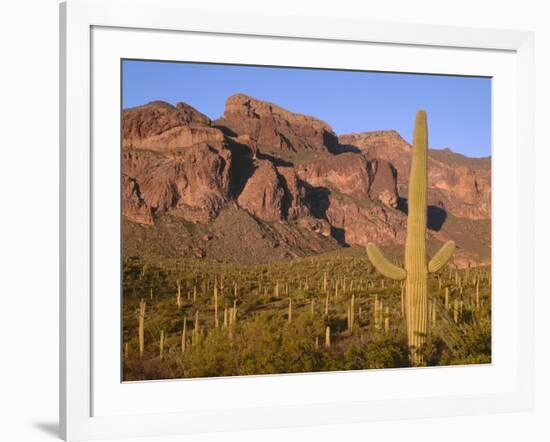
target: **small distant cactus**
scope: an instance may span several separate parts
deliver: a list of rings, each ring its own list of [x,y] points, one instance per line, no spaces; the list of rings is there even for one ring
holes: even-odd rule
[[[379,304],[378,295],[374,295],[374,299],[373,316],[374,324],[376,329],[380,328],[379,327]]]
[[[367,253],[372,263],[381,274],[391,279],[398,280],[405,280],[406,289],[405,298],[408,343],[411,362],[415,366],[426,365],[421,349],[426,341],[428,322],[427,299],[427,275],[441,269],[451,257],[455,246],[453,241],[447,242],[426,265],[427,188],[428,173],[427,168],[428,140],[427,119],[425,111],[419,110],[416,115],[413,142],[413,152],[409,184],[408,212],[407,225],[407,236],[405,248],[405,268],[398,267],[385,258],[379,249],[373,243],[367,244]]]
[[[181,349],[182,353],[185,353],[186,347],[186,337],[187,319],[184,315],[182,332],[181,345]]]
[[[454,303],[453,314],[454,322],[457,323],[459,322],[459,317],[460,309],[459,300],[456,298],[455,297]]]
[[[139,341],[139,349],[140,359],[142,359],[144,351],[144,324],[145,318],[146,302],[142,299],[140,300],[139,321],[138,333]]]
[[[217,328],[219,327],[218,308],[218,292],[217,285],[215,285],[214,288],[214,314],[215,324],[215,328]]]
[[[292,300],[293,299],[289,298],[288,311],[288,322],[291,323],[292,321]]]
[[[355,320],[355,295],[352,294],[350,302],[350,330],[353,330],[353,328]]]
[[[194,328],[192,338],[192,345],[197,345],[199,341],[200,337],[200,331],[199,316],[199,312],[197,309],[195,313],[195,317]]]
[[[479,309],[480,307],[480,299],[479,282],[479,278],[477,279],[476,288],[476,309]]]

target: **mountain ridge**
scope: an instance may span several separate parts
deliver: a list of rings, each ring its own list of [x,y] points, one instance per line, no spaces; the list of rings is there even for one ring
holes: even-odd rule
[[[363,246],[372,241],[391,247],[404,241],[406,227],[406,197],[411,148],[398,132],[392,130],[361,132],[337,136],[328,123],[315,117],[293,113],[273,103],[264,102],[244,94],[236,94],[227,98],[224,114],[214,121],[186,103],[171,104],[158,101],[123,110],[122,125],[123,183],[123,211],[126,221],[123,230],[123,245],[129,253],[142,253],[144,249],[137,244],[152,236],[162,243],[162,237],[179,238],[181,255],[221,260],[239,260],[238,247],[226,247],[235,250],[229,258],[212,246],[210,241],[233,237],[228,227],[225,232],[217,219],[222,213],[230,226],[230,219],[245,219],[250,235],[242,234],[249,255],[257,233],[271,238],[272,255],[264,253],[259,261],[273,259],[288,259],[346,246]],[[428,241],[435,244],[452,238],[458,245],[456,266],[484,264],[490,262],[490,222],[491,181],[490,158],[472,158],[447,150],[431,149],[429,153],[429,222]],[[202,237],[190,236],[186,239],[167,231],[165,217],[184,220],[178,228],[188,229],[187,222],[198,224]],[[205,242],[209,230],[217,233]],[[470,222],[468,230],[460,228],[466,221]]]

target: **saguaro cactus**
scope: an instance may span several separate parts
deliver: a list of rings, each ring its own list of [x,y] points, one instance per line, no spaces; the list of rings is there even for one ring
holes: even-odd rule
[[[187,339],[186,334],[187,334],[186,330],[187,326],[187,317],[185,316],[184,315],[182,332],[181,341],[181,352],[184,353],[185,353],[186,347],[186,343]]]
[[[291,323],[292,321],[292,298],[289,298],[288,311],[288,322]]]
[[[419,366],[425,365],[425,361],[421,351],[426,339],[428,324],[427,274],[440,270],[450,258],[454,250],[454,242],[448,241],[427,264],[426,261],[427,190],[427,155],[428,137],[426,112],[420,109],[416,115],[413,142],[413,151],[409,185],[407,232],[405,248],[405,269],[398,267],[385,258],[377,246],[371,243],[367,245],[367,253],[372,263],[381,274],[391,279],[398,280],[405,280],[405,303],[408,343],[412,365]]]
[[[215,328],[218,328],[219,326],[218,311],[218,291],[217,286],[215,283],[214,290],[214,312]]]
[[[139,341],[139,351],[140,359],[142,359],[144,351],[144,326],[146,306],[146,302],[142,299],[140,300],[139,321],[138,333]]]
[[[164,343],[165,339],[164,330],[161,330],[160,337],[159,350],[160,348],[159,355],[161,361],[163,359],[164,349]]]

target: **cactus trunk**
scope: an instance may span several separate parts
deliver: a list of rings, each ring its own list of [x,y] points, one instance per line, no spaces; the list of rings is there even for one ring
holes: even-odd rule
[[[139,343],[139,351],[140,359],[144,358],[143,357],[144,349],[144,327],[145,315],[146,305],[145,301],[142,299],[140,300],[139,323],[138,331]]]
[[[452,241],[447,242],[426,265],[427,190],[428,173],[427,168],[428,140],[427,120],[425,111],[419,110],[416,116],[413,140],[413,151],[409,185],[407,232],[404,269],[395,265],[385,258],[380,250],[373,244],[368,244],[367,251],[370,260],[380,273],[389,278],[396,280],[405,280],[405,311],[408,342],[411,364],[415,366],[425,365],[423,350],[428,330],[428,301],[427,286],[428,272],[437,272],[448,262],[454,250],[454,245]]]
[[[425,112],[419,111],[416,118],[413,143],[413,153],[409,184],[408,212],[407,225],[407,235],[405,249],[405,269],[407,273],[405,297],[408,343],[410,350],[413,365],[424,365],[424,361],[420,350],[424,343],[427,332],[427,269],[425,260],[426,252],[426,246],[425,242],[427,219],[427,125]]]

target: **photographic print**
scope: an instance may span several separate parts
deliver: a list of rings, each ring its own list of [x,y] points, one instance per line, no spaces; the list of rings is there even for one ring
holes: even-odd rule
[[[121,113],[122,381],[133,381],[476,364],[491,364],[491,78],[479,77],[122,59],[122,104]]]

